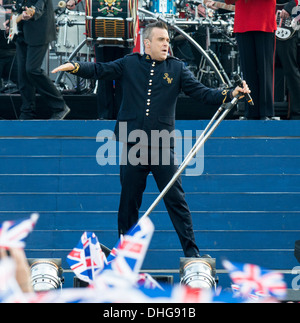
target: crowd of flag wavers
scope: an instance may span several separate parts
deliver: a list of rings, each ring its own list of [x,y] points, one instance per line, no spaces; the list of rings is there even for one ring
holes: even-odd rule
[[[7,303],[144,303],[203,303],[220,302],[229,303],[252,302],[280,302],[285,299],[287,287],[282,274],[264,269],[254,264],[245,264],[231,263],[228,259],[222,262],[232,281],[232,288],[222,290],[222,286],[201,289],[182,284],[160,284],[148,274],[140,273],[155,227],[149,218],[144,218],[135,225],[127,234],[120,238],[107,257],[103,251],[96,235],[91,232],[83,232],[77,245],[66,257],[67,262],[77,277],[88,284],[83,288],[60,288],[43,291],[35,291],[32,281],[31,269],[28,263],[24,249],[26,245],[26,238],[32,232],[39,217],[39,214],[32,214],[29,218],[13,221],[5,221],[0,226],[0,303]],[[108,316],[113,313],[107,313]]]

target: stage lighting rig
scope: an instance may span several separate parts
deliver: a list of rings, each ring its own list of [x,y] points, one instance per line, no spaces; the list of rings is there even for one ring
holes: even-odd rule
[[[180,283],[188,286],[192,288],[215,289],[217,284],[216,275],[216,260],[213,258],[204,257],[200,258],[180,258]]]
[[[32,285],[35,292],[39,292],[62,288],[63,280],[64,280],[62,276],[63,271],[61,265],[62,262],[61,259],[55,258],[42,258],[38,259],[28,259],[31,271],[31,275]]]

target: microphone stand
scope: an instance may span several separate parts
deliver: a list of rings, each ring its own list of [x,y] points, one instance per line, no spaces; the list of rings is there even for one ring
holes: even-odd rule
[[[205,129],[183,161],[172,178],[166,186],[148,209],[140,219],[139,219],[138,223],[143,219],[149,216],[150,214],[167,193],[172,186],[176,181],[197,153],[203,146],[208,139],[213,133],[223,120],[225,119],[228,114],[237,103],[242,94],[239,94],[230,101],[232,102],[222,104],[217,111],[208,124]]]

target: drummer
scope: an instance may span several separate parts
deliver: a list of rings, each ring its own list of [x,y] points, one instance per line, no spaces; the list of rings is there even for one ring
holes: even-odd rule
[[[162,22],[157,22],[146,26],[144,33],[144,43],[145,55],[135,53],[109,63],[70,62],[55,69],[51,72],[67,71],[84,78],[109,79],[114,78],[123,80],[123,98],[115,130],[117,140],[124,142],[123,151],[123,159],[120,167],[121,183],[122,187],[118,218],[119,234],[125,234],[131,227],[137,223],[139,210],[141,206],[143,193],[146,187],[147,177],[151,170],[160,192],[162,191],[173,177],[178,168],[174,151],[175,116],[176,104],[178,96],[182,91],[195,99],[207,104],[220,104],[230,101],[234,96],[250,92],[247,84],[243,81],[243,88],[237,87],[232,91],[207,88],[196,79],[183,62],[173,57],[168,56],[169,44],[169,38],[167,26]],[[167,209],[180,241],[185,257],[200,257],[194,234],[191,214],[186,201],[180,177],[165,195],[164,200]],[[134,140],[129,139],[134,136]]]

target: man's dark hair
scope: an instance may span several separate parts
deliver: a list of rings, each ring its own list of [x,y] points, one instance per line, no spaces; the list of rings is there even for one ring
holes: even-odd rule
[[[148,39],[151,40],[152,36],[152,32],[153,28],[155,28],[166,29],[168,32],[168,28],[167,26],[164,22],[158,21],[157,22],[149,24],[145,27],[143,35],[144,39]]]

